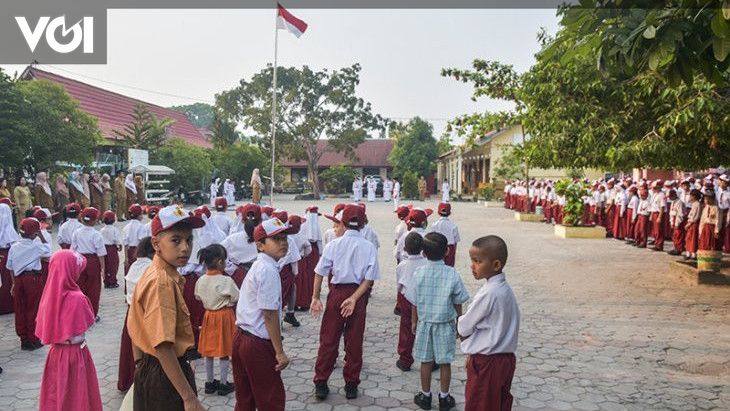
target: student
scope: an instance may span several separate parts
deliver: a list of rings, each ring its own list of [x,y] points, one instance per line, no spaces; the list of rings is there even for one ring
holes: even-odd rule
[[[397,245],[398,240],[402,235],[408,231],[408,227],[405,220],[409,213],[412,207],[409,207],[404,205],[399,207],[394,211],[399,221],[394,230],[395,235],[394,238],[394,245]],[[400,262],[399,258],[400,256],[396,254],[396,265]]]
[[[668,198],[670,199],[669,222],[671,227],[672,233],[673,250],[669,251],[668,254],[673,255],[682,255],[684,252],[684,236],[685,238],[683,219],[684,221],[684,206],[681,200],[679,199],[675,190],[669,190]]]
[[[685,225],[685,250],[686,248],[685,260],[692,259],[696,259],[697,255],[699,235],[699,223],[701,215],[701,205],[702,193],[698,190],[694,189],[690,191],[690,210],[687,216],[687,221]]]
[[[295,316],[295,302],[296,292],[295,277],[298,273],[298,263],[301,259],[301,255],[296,241],[292,234],[291,226],[287,232],[288,246],[288,250],[286,255],[278,261],[280,268],[280,273],[282,293],[282,308],[286,305],[287,311],[282,321],[290,324],[295,327],[299,327],[300,323]],[[275,210],[272,216],[283,222],[288,222],[289,217],[287,212],[282,210]]]
[[[11,294],[13,298],[15,317],[15,324],[16,332],[21,341],[21,349],[31,351],[42,347],[40,340],[34,335],[38,307],[44,286],[40,271],[41,267],[41,259],[51,257],[51,247],[40,233],[40,224],[37,219],[30,217],[22,220],[19,226],[19,231],[21,239],[10,246],[5,267],[12,273],[11,282]],[[40,244],[33,240],[40,239]]]
[[[720,235],[722,223],[721,217],[721,213],[717,205],[715,193],[712,189],[706,189],[704,196],[704,206],[703,206],[699,225],[700,229],[698,248],[700,250],[714,250],[718,251],[722,250],[722,241],[720,241]]]
[[[81,206],[77,203],[68,203],[65,209],[65,216],[67,219],[59,228],[57,240],[61,249],[69,249],[71,245],[72,236],[75,230],[83,225],[78,221],[79,214],[81,213]]]
[[[473,299],[466,313],[458,319],[458,332],[461,339],[461,351],[468,355],[466,364],[465,411],[511,410],[513,398],[510,391],[516,365],[515,352],[517,348],[520,319],[520,311],[513,290],[507,282],[503,271],[508,255],[506,243],[498,236],[485,236],[474,241],[469,251],[472,274],[476,280],[486,280]]]
[[[720,212],[720,219],[722,227],[721,226],[719,241],[722,245],[722,250],[726,253],[730,253],[730,227],[728,227],[730,224],[730,176],[723,174],[718,177],[716,189],[717,195],[716,201]]]
[[[314,284],[315,276],[314,270],[319,260],[322,247],[322,235],[319,222],[320,213],[317,207],[313,206],[306,209],[303,221],[306,222],[302,225],[301,232],[302,236],[309,242],[310,252],[304,259],[300,261],[299,274],[295,280],[297,293],[296,294],[296,309],[302,311],[308,311]]]
[[[634,232],[635,234],[635,223],[637,219],[638,213],[638,208],[640,200],[637,194],[637,187],[633,184],[629,189],[629,198],[627,204],[626,214],[625,219],[626,219],[625,224],[626,224],[625,233],[626,243],[633,243],[635,240]]]
[[[290,215],[288,221],[290,228],[288,232],[290,237],[297,248],[301,258],[297,262],[296,275],[294,279],[293,290],[287,302],[287,313],[285,316],[284,321],[292,325],[299,324],[294,315],[297,305],[297,298],[300,293],[298,287],[299,283],[298,279],[307,277],[307,259],[313,250],[307,234],[303,232],[302,227],[308,220],[296,215]]]
[[[440,217],[433,225],[430,230],[433,232],[437,232],[443,235],[447,238],[448,246],[448,250],[444,260],[447,266],[455,267],[456,248],[460,238],[458,227],[449,218],[451,211],[451,207],[450,203],[441,202],[438,207],[438,213]]]
[[[383,182],[383,198],[385,202],[390,202],[392,198],[393,182],[386,176],[385,180]]]
[[[399,205],[401,186],[399,181],[397,177],[393,177],[393,195],[394,209],[398,209]]]
[[[222,241],[221,245],[226,248],[228,256],[228,261],[226,267],[226,273],[231,276],[237,287],[240,287],[249,269],[257,257],[257,251],[253,236],[253,232],[255,228],[261,221],[261,208],[256,204],[250,203],[241,207],[241,217],[243,224],[243,230],[231,234]]]
[[[272,218],[273,212],[274,212],[274,208],[269,206],[262,206],[261,209],[261,220],[262,222]]]
[[[335,206],[331,215],[325,214],[325,217],[333,222],[333,226],[325,231],[323,239],[323,246],[326,247],[331,241],[340,236],[341,235],[337,235],[337,228],[340,223],[340,221],[335,217],[345,208],[345,204],[340,203]]]
[[[40,299],[39,310],[34,332],[45,345],[51,345],[46,360],[40,388],[39,410],[72,410],[101,411],[102,405],[95,366],[85,339],[85,333],[95,322],[93,309],[88,298],[82,293],[76,282],[86,263],[84,256],[69,250],[63,250],[54,254],[50,261],[48,282]]]
[[[636,216],[634,226],[635,227],[634,234],[634,238],[635,240],[634,245],[639,248],[647,248],[647,237],[649,232],[650,204],[648,192],[646,188],[642,188],[640,192],[640,200],[636,209]]]
[[[412,208],[405,220],[408,232],[416,232],[422,235],[425,235],[428,224],[427,218],[434,212],[430,209]],[[397,241],[394,253],[395,258],[400,261],[408,257],[407,256],[403,249],[405,237],[405,232]]]
[[[239,297],[239,290],[232,279],[224,273],[227,257],[226,249],[219,244],[213,244],[201,249],[198,253],[198,261],[207,268],[207,273],[198,280],[195,287],[195,298],[202,302],[205,312],[202,323],[198,345],[198,352],[204,357],[206,373],[205,394],[216,393],[221,396],[225,396],[234,391],[234,385],[228,382],[228,373],[232,352],[233,340],[236,329],[234,308]],[[220,380],[214,380],[214,358],[219,358],[220,370]]]
[[[408,258],[400,262],[396,268],[397,286],[398,291],[397,302],[400,314],[400,324],[398,346],[398,350],[399,358],[396,363],[396,367],[403,371],[409,371],[414,361],[412,354],[415,337],[412,331],[412,304],[404,297],[412,280],[415,271],[427,263],[426,258],[421,255],[423,244],[423,237],[416,233],[411,233],[406,236],[404,248],[408,254]]]
[[[9,250],[12,244],[21,239],[14,227],[14,221],[11,208],[8,204],[0,203],[0,296],[0,314],[7,314],[13,312],[13,299],[11,295],[12,277],[13,275],[10,269],[6,266]]]
[[[80,217],[83,226],[76,230],[72,237],[71,249],[83,255],[87,260],[86,267],[81,273],[77,282],[80,288],[89,299],[91,303],[98,321],[99,303],[101,288],[101,278],[105,270],[105,263],[106,249],[103,237],[94,227],[96,225],[99,215],[99,211],[92,207],[88,207],[83,210]]]
[[[127,211],[127,218],[129,221],[122,230],[122,244],[124,245],[125,269],[125,275],[136,259],[136,252],[138,244],[141,238],[140,231],[142,226],[141,222],[143,211],[142,207],[137,203],[130,205]]]
[[[226,215],[228,203],[225,197],[219,197],[215,199],[215,207],[216,213],[210,217],[210,221],[216,225],[225,235],[228,235],[230,230],[231,224],[230,219]]]
[[[447,203],[449,202],[450,198],[450,187],[447,179],[444,179],[441,189],[442,195],[442,202]]]
[[[432,400],[431,387],[431,375],[435,364],[440,365],[440,380],[439,409],[445,411],[455,407],[455,399],[449,394],[451,375],[451,363],[455,357],[456,336],[455,321],[462,312],[462,304],[469,300],[469,295],[457,271],[452,267],[446,266],[443,260],[448,250],[447,238],[440,233],[430,232],[423,239],[423,253],[429,263],[415,271],[411,284],[406,291],[406,297],[412,304],[412,331],[415,336],[414,359],[420,363],[421,391],[414,396],[414,403],[423,409],[430,409]]]
[[[233,345],[232,365],[236,394],[236,410],[241,411],[267,410],[276,411],[284,411],[286,398],[281,373],[289,364],[289,359],[283,349],[280,324],[280,314],[282,303],[281,285],[278,261],[286,255],[288,246],[286,234],[287,226],[274,217],[259,224],[254,231],[254,238],[259,254],[243,282],[236,309],[236,324],[238,328]]]
[[[35,238],[35,242],[41,244],[39,239],[41,236],[45,238],[47,244],[52,244],[52,237],[50,230],[52,229],[53,223],[52,219],[57,214],[51,214],[47,208],[43,208],[37,207],[31,216],[35,218],[39,221],[41,228],[39,234],[39,238]],[[41,259],[41,277],[45,286],[49,271],[49,261],[46,259]]]
[[[368,176],[367,181],[367,190],[368,188],[367,200],[368,202],[372,202],[376,200],[376,196],[377,182],[374,178]]]
[[[192,230],[204,226],[204,220],[190,215],[178,206],[169,206],[160,210],[152,225],[152,244],[156,253],[151,264],[136,285],[127,321],[128,330],[132,343],[136,366],[134,384],[134,407],[135,411],[156,410],[204,410],[197,397],[194,374],[185,354],[194,344],[194,340],[188,311],[182,295],[184,281],[176,269],[186,264],[190,257],[193,238]]]
[[[369,241],[375,246],[376,250],[379,249],[379,239],[377,234],[373,228],[368,225],[367,216],[365,220],[365,224],[360,231],[363,237]],[[366,216],[366,203],[358,203],[358,205],[362,207]]]
[[[654,239],[654,246],[651,250],[658,251],[663,251],[665,230],[664,228],[666,216],[666,198],[664,193],[661,189],[662,185],[661,181],[658,180],[653,183],[652,188],[653,194],[650,201],[651,222],[652,222],[651,232]]]
[[[104,241],[105,247],[107,252],[104,263],[104,288],[119,288],[117,276],[119,265],[119,253],[122,249],[122,242],[120,230],[114,226],[116,219],[116,215],[112,210],[107,210],[102,215],[101,221],[105,225],[101,228],[100,233]]]
[[[362,237],[359,231],[362,227],[366,218],[363,208],[356,205],[346,205],[337,218],[346,230],[344,234],[326,245],[315,271],[317,275],[310,309],[315,319],[324,311],[320,333],[320,343],[315,368],[314,382],[316,399],[325,400],[329,393],[328,380],[334,368],[342,335],[344,332],[344,343],[347,360],[343,369],[343,375],[345,382],[345,395],[347,399],[357,398],[362,365],[363,341],[369,292],[375,280],[380,278],[377,251],[371,243]],[[332,272],[332,279],[325,309],[319,297],[323,278],[327,276]]]
[[[134,375],[135,365],[131,340],[129,336],[127,325],[127,321],[135,287],[146,270],[150,265],[155,254],[151,241],[151,236],[140,239],[137,250],[137,257],[134,263],[130,267],[128,272],[125,277],[125,296],[127,307],[127,312],[125,316],[121,339],[119,361],[119,367],[117,388],[121,391],[126,391],[131,387],[134,380]]]
[[[155,205],[151,205],[147,207],[147,213],[149,221],[145,224],[141,226],[138,232],[138,237],[140,238],[151,237],[151,223],[155,216],[159,211],[160,207]]]
[[[611,221],[613,232],[613,238],[622,241],[626,238],[625,231],[626,224],[624,220],[626,216],[626,209],[627,201],[626,194],[623,183],[614,186],[613,204],[609,207],[612,207],[610,212],[613,216],[612,223]]]

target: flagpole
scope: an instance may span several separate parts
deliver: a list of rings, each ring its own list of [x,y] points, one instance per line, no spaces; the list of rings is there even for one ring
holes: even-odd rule
[[[277,96],[276,92],[277,86],[277,69],[278,47],[278,26],[277,22],[279,11],[277,2],[277,6],[275,10],[275,43],[274,54],[273,77],[272,100],[272,120],[271,127],[272,131],[271,158],[271,176],[270,199],[270,206],[273,206],[273,200],[275,177],[275,151],[276,133],[277,111]]]

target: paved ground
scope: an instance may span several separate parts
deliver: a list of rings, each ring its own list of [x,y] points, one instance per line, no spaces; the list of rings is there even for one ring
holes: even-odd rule
[[[550,225],[514,222],[512,213],[500,208],[486,208],[473,203],[455,203],[453,211],[465,242],[458,248],[457,265],[472,294],[480,287],[468,271],[467,244],[478,236],[493,233],[504,237],[511,250],[506,272],[521,305],[522,319],[516,376],[513,385],[516,409],[642,410],[651,409],[693,410],[700,409],[730,409],[730,288],[688,287],[668,272],[669,255],[633,248],[611,240],[562,240],[553,236]],[[418,372],[403,373],[395,368],[398,321],[392,314],[394,294],[394,267],[391,251],[395,221],[390,204],[368,204],[369,220],[379,234],[381,243],[380,258],[383,280],[377,284],[369,308],[360,399],[347,402],[342,391],[341,367],[336,370],[330,383],[334,392],[326,402],[318,403],[311,397],[313,368],[317,350],[319,323],[301,313],[302,328],[285,327],[285,347],[293,363],[283,372],[289,410],[402,410],[415,409],[411,399],[418,386]],[[47,349],[30,353],[20,351],[11,315],[0,316],[0,365],[5,369],[0,378],[0,409],[37,409],[38,390]],[[88,333],[88,343],[96,363],[105,409],[117,409],[124,395],[116,390],[119,337],[125,310],[121,289],[102,291],[101,322]],[[462,410],[465,373],[461,354],[454,365],[453,393]],[[234,396],[223,397],[200,395],[211,410],[233,409]],[[297,212],[309,205],[302,202],[280,201],[277,206]],[[331,210],[334,200],[320,202],[320,210]],[[201,365],[196,373],[199,386],[203,385],[204,371]]]

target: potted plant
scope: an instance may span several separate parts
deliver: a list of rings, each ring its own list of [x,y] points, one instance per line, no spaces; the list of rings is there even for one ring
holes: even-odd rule
[[[580,181],[572,181],[568,179],[556,181],[555,188],[556,195],[565,197],[563,224],[555,224],[555,235],[562,238],[605,238],[606,232],[604,227],[592,225],[588,226],[582,225],[582,218],[584,206],[583,201],[583,197],[588,194],[588,187]]]

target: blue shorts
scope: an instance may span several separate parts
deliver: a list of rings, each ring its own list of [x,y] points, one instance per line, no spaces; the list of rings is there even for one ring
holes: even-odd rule
[[[454,361],[456,342],[456,331],[454,322],[436,323],[430,323],[418,321],[413,356],[415,360],[422,363],[431,362],[438,364],[449,364]]]

